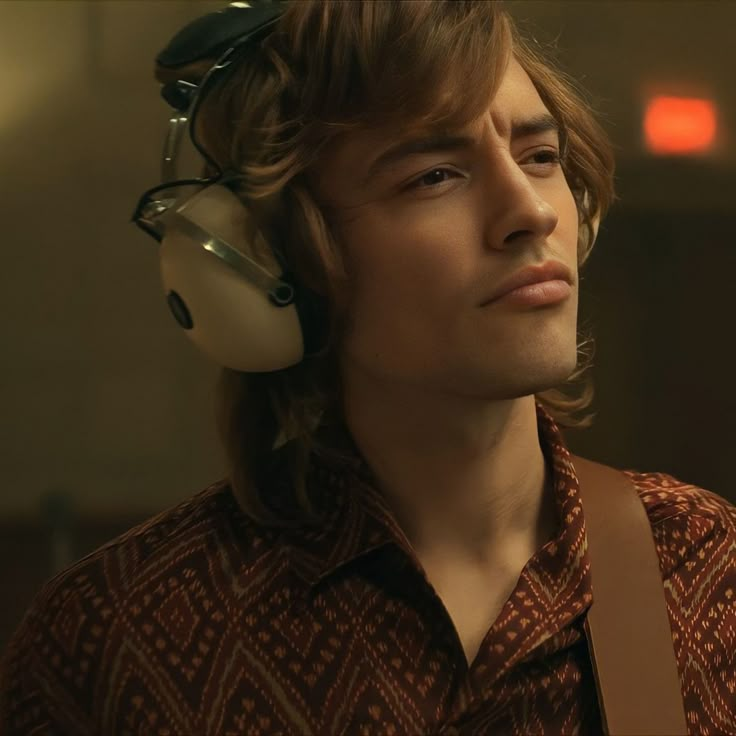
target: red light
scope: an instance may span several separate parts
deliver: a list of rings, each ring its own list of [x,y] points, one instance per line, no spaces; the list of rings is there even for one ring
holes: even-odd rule
[[[646,107],[644,122],[645,139],[648,150],[656,154],[685,154],[702,153],[711,149],[715,139],[716,129],[716,113],[714,104],[706,99],[668,97],[661,96],[652,99]]]

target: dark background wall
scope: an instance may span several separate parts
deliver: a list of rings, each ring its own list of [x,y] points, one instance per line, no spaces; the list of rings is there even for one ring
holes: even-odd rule
[[[169,0],[10,1],[0,2],[0,198],[6,239],[0,276],[4,346],[0,392],[0,585],[7,603],[0,615],[0,647],[40,584],[52,573],[138,521],[198,491],[224,474],[211,414],[215,368],[194,352],[172,322],[162,298],[155,246],[127,222],[139,192],[158,181],[158,160],[167,118],[150,70],[155,53],[184,22],[222,3]],[[507,2],[516,18],[555,53],[562,66],[587,89],[618,149],[617,185],[620,198],[604,225],[581,282],[580,319],[594,324],[597,422],[590,429],[566,433],[572,451],[618,467],[667,472],[736,501],[736,472],[727,461],[736,439],[732,329],[736,246],[732,222],[736,213],[736,150],[732,138],[736,101],[732,81],[736,50],[730,35],[736,24],[736,2],[627,2]],[[716,154],[699,160],[656,160],[645,153],[640,135],[643,103],[651,91],[712,96],[721,110]]]

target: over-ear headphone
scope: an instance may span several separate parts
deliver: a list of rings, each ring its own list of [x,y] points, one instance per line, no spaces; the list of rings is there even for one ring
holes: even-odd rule
[[[167,302],[175,319],[195,345],[211,359],[222,366],[245,372],[269,372],[292,366],[322,349],[326,333],[326,303],[324,297],[297,283],[279,246],[260,237],[260,248],[246,237],[249,212],[229,186],[237,179],[233,172],[223,171],[195,138],[195,116],[208,91],[240,62],[245,52],[271,32],[286,6],[286,2],[254,2],[233,2],[229,7],[194,20],[177,33],[155,59],[160,66],[175,69],[202,59],[218,59],[197,85],[181,79],[162,86],[161,94],[173,109],[163,153],[162,184],[146,191],[141,197],[131,220],[159,243],[161,274]],[[186,127],[193,144],[216,175],[198,179],[177,179],[176,161],[181,137]]]

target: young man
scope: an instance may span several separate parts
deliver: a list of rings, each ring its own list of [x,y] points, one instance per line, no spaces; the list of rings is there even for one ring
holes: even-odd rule
[[[590,219],[603,214],[610,198],[611,163],[603,134],[551,70],[535,60],[511,31],[510,21],[493,3],[303,3],[292,5],[261,52],[284,62],[273,130],[286,109],[306,110],[291,156],[252,165],[246,200],[257,206],[256,177],[267,169],[291,209],[270,208],[270,218],[301,222],[300,248],[322,240],[323,275],[334,244],[350,284],[343,328],[326,356],[338,365],[335,401],[321,405],[307,472],[295,478],[292,448],[306,437],[305,400],[315,398],[298,366],[256,378],[230,371],[225,416],[232,471],[228,478],[93,553],[44,586],[11,644],[4,666],[0,724],[9,733],[312,734],[600,734],[601,721],[583,624],[594,599],[578,480],[557,421],[572,425],[552,390],[576,374],[579,267],[592,246]],[[651,522],[661,566],[689,733],[736,733],[736,611],[736,509],[716,495],[663,474],[628,471]],[[237,97],[260,73],[254,59],[213,96],[200,132],[221,164],[248,166],[256,104]],[[302,277],[329,296],[330,284],[306,254]],[[251,424],[270,448],[258,473]],[[325,387],[328,362],[309,364]],[[310,137],[321,126],[341,128],[339,135]],[[268,417],[283,435],[285,442],[273,444]],[[356,127],[352,105],[369,110]],[[421,116],[444,102],[450,113]],[[259,384],[274,402],[259,404]]]

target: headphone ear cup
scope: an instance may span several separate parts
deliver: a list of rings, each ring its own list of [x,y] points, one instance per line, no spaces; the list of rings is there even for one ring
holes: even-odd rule
[[[242,372],[270,372],[298,364],[304,358],[304,336],[296,303],[279,307],[270,300],[267,292],[254,284],[216,254],[205,248],[206,243],[193,237],[191,233],[176,225],[177,217],[166,222],[166,231],[160,246],[160,264],[163,284],[168,303],[177,321],[199,350],[220,365]],[[235,195],[224,186],[215,184],[200,191],[176,209],[176,213],[214,237],[225,241],[241,253],[255,260],[273,277],[282,277],[278,259],[262,238],[258,244],[245,242],[249,213]]]

